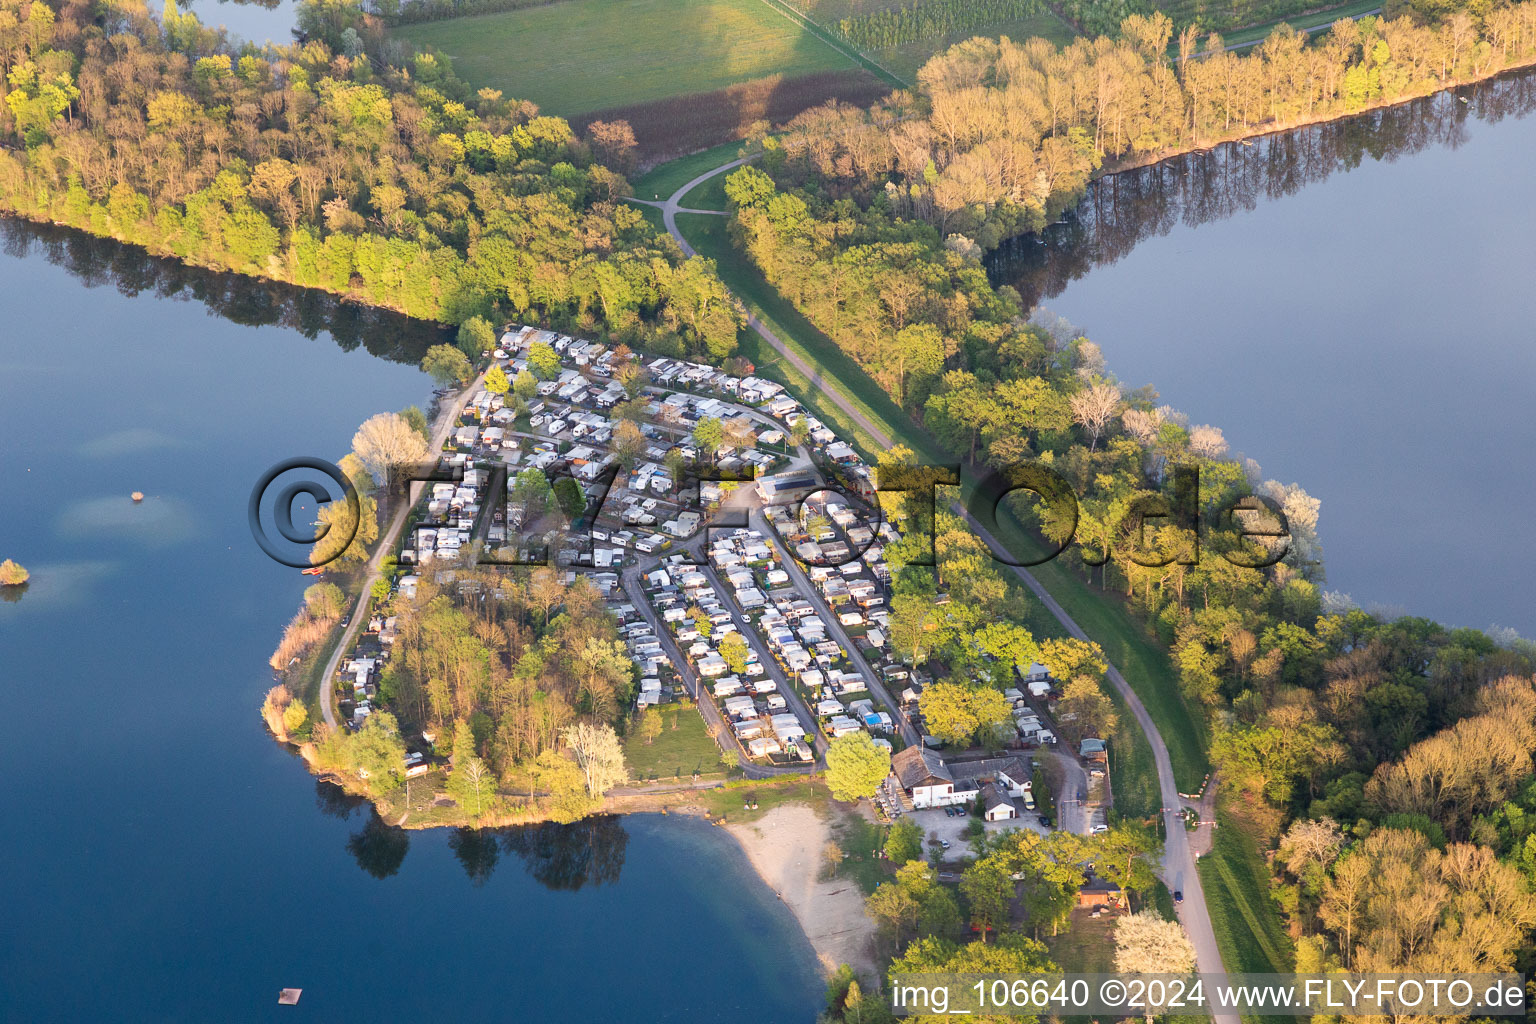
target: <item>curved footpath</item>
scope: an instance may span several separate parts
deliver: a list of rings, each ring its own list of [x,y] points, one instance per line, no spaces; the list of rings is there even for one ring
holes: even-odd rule
[[[1194,946],[1199,973],[1216,974],[1225,972],[1182,816],[1183,803],[1175,782],[1167,746],[1138,696],[1115,665],[1110,664],[1106,673],[1146,735],[1154,752],[1167,837],[1164,844],[1163,879],[1170,889],[1184,892],[1184,901],[1176,908]],[[677,212],[721,213],[717,211],[690,211],[680,208],[681,197],[704,181],[746,163],[751,156],[726,163],[687,182],[663,202],[646,204],[660,207],[668,231],[687,255],[695,252],[676,226]],[[1071,636],[1087,641],[1087,635],[1025,567],[1013,566],[1013,571]],[[749,315],[748,324],[764,341],[809,380],[820,380],[820,372],[793,351],[758,319]],[[860,411],[838,390],[827,388],[821,394],[881,445],[891,447],[894,440]],[[1006,548],[992,537],[958,502],[954,508],[993,552],[1006,552]],[[1216,1024],[1238,1024],[1237,1014],[1214,1013]]]
[[[337,724],[334,711],[334,675],[341,660],[351,648],[368,611],[373,583],[382,576],[381,565],[386,553],[392,551],[415,500],[415,493],[409,493],[396,511],[366,566],[366,576],[349,622],[335,646],[320,677],[320,702],[323,719],[328,726],[335,728]],[[443,397],[439,403],[439,412],[428,442],[429,457],[435,461],[441,458],[442,448],[456,419],[462,397],[480,387],[485,376],[484,372],[459,391]]]

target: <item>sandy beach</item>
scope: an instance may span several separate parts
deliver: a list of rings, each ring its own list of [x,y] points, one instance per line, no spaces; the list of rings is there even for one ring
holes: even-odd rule
[[[743,847],[754,868],[792,910],[828,973],[844,962],[853,967],[864,983],[875,980],[876,968],[871,949],[875,923],[864,912],[864,897],[857,884],[845,879],[819,881],[825,863],[822,851],[831,837],[830,825],[807,805],[775,807],[756,822],[726,826]]]

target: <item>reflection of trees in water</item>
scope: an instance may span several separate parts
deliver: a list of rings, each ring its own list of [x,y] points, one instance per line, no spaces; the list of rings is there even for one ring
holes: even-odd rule
[[[369,804],[367,798],[349,793],[343,787],[321,779],[315,779],[317,808],[325,815],[345,820],[350,817],[355,810]]]
[[[449,844],[473,884],[477,886],[484,885],[494,871],[499,859],[499,849],[495,833],[491,830],[466,828],[459,828],[449,837]]]
[[[503,849],[522,858],[530,875],[550,889],[575,891],[587,884],[598,885],[616,883],[620,876],[626,855],[628,836],[617,816],[605,815],[567,824],[550,823],[503,830],[501,840]]]
[[[345,352],[364,347],[370,354],[393,361],[417,364],[429,346],[451,339],[441,327],[392,312],[347,301],[329,293],[235,274],[220,273],[153,256],[141,248],[62,227],[0,217],[0,241],[6,254],[20,258],[36,253],[71,273],[91,288],[111,284],[121,294],[131,297],[147,293],[160,297],[203,302],[214,314],[246,326],[279,326],[297,331],[311,340],[327,333]]]
[[[354,857],[359,867],[377,879],[387,878],[397,873],[409,849],[409,837],[404,829],[389,825],[374,811],[362,830],[349,836],[347,848]]]
[[[1390,108],[1256,139],[1251,146],[1233,142],[1098,180],[1068,218],[1039,234],[1010,240],[988,257],[988,270],[995,284],[1013,284],[1029,308],[1055,295],[1099,265],[1115,263],[1146,238],[1167,233],[1177,222],[1192,227],[1256,208],[1260,200],[1288,196],[1335,173],[1356,168],[1367,158],[1386,162],[1433,147],[1457,148],[1468,139],[1467,118],[1495,124],[1507,116],[1524,116],[1536,108],[1536,71],[1515,72],[1453,93],[1442,93]]]
[[[449,846],[475,886],[483,885],[493,874],[503,852],[520,858],[529,874],[550,889],[576,891],[588,884],[599,885],[618,882],[627,850],[628,835],[616,816],[601,816],[569,824],[552,823],[496,829],[457,828],[449,838]]]

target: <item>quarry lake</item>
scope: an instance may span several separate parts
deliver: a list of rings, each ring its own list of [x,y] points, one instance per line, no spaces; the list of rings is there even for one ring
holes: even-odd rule
[[[1536,497],[1536,227],[1530,168],[1536,159],[1536,75],[1526,72],[1364,116],[1216,149],[1101,180],[1065,222],[1002,248],[988,262],[993,278],[1076,325],[1101,346],[1109,369],[1128,390],[1148,383],[1194,423],[1221,426],[1233,450],[1259,462],[1267,479],[1298,483],[1322,503],[1319,525],[1330,589],[1349,594],[1360,604],[1480,628],[1496,623],[1536,637],[1536,563],[1528,528]]]
[[[19,732],[0,751],[10,790],[0,854],[0,971],[4,1020],[268,1020],[285,985],[304,989],[299,1012],[314,1020],[810,1021],[821,1005],[822,981],[808,941],[729,836],[694,819],[641,816],[495,832],[405,832],[387,827],[271,741],[258,710],[272,677],[265,661],[308,580],[263,556],[252,539],[244,511],[252,484],[272,464],[298,454],[339,458],[362,418],[430,399],[430,382],[414,365],[437,331],[318,296],[179,268],[116,244],[7,221],[0,271],[0,520],[4,551],[33,572],[26,592],[0,603],[0,678]]]

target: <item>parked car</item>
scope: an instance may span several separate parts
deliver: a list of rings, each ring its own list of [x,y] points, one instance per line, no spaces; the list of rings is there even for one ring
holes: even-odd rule
[[[1173,894],[1173,899],[1176,904],[1181,904],[1183,900],[1183,894],[1181,890],[1175,890]]]

